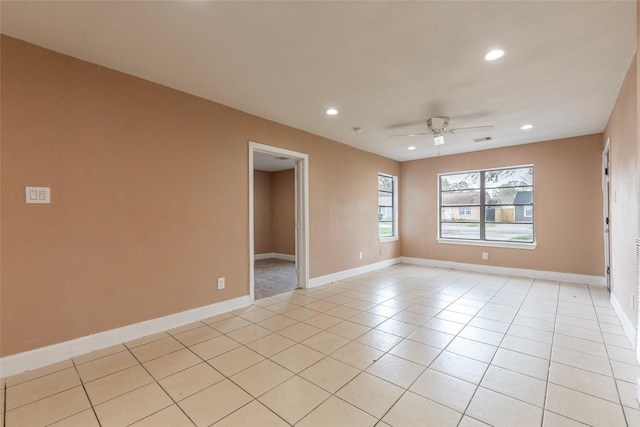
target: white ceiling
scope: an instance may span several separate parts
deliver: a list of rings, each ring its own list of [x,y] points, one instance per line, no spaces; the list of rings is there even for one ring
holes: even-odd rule
[[[412,1],[291,1],[287,2],[133,1],[1,1],[1,32],[8,35],[238,109],[400,161],[603,132],[636,46],[636,1]],[[446,135],[447,142],[437,151],[429,137],[388,138],[390,134],[424,132],[428,116],[451,116],[451,128],[491,124],[495,130]],[[494,46],[506,49],[506,55],[498,61],[484,62],[483,55]],[[339,108],[340,114],[331,118],[323,113],[327,107]],[[492,135],[492,142],[476,143],[471,139]],[[536,126],[527,132],[518,129],[527,122]]]

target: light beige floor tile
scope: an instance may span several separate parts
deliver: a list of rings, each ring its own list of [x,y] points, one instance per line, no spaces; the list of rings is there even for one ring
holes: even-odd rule
[[[103,403],[94,407],[97,416],[102,427],[119,426],[128,425],[171,405],[173,403],[169,397],[157,383],[152,383]]]
[[[131,349],[131,351],[140,362],[143,363],[174,352],[185,348],[185,346],[173,337],[168,336],[166,337]]]
[[[243,313],[238,316],[242,318],[251,322],[258,323],[278,315],[273,312],[266,309],[256,309],[249,312]]]
[[[174,337],[184,345],[189,346],[196,344],[221,335],[220,332],[208,326],[203,326],[181,332],[174,335]]]
[[[50,427],[100,427],[99,423],[94,413],[93,409],[87,409],[83,411],[61,420],[50,425]]]
[[[15,385],[7,388],[6,395],[6,410],[11,410],[24,405],[60,392],[66,390],[76,387],[80,385],[80,379],[75,368],[68,368]]]
[[[355,339],[372,329],[366,326],[347,321],[344,321],[327,329],[327,331],[344,337],[351,340]]]
[[[608,358],[606,344],[560,334],[556,334],[553,345],[556,347],[566,348],[600,357]]]
[[[540,342],[551,345],[553,342],[553,332],[545,331],[520,325],[512,325],[507,333],[507,335],[517,336],[518,337]]]
[[[186,348],[149,361],[143,364],[143,365],[156,380],[161,379],[202,362],[202,359]]]
[[[339,305],[328,301],[321,300],[317,300],[307,305],[306,304],[305,308],[313,310],[317,312],[323,313],[324,312],[332,309],[338,306]]]
[[[615,378],[632,383],[636,383],[638,378],[640,378],[640,367],[637,363],[633,365],[617,361],[611,361],[611,366],[613,369],[613,373]]]
[[[206,388],[223,380],[224,376],[206,363],[200,363],[159,380],[159,383],[170,396],[176,401],[180,401]]]
[[[559,319],[555,327],[555,333],[560,334],[572,336],[597,342],[603,342],[601,333],[599,329],[590,329],[578,326],[570,325],[562,323]],[[575,319],[582,326],[584,321],[580,319]]]
[[[503,368],[494,366],[490,366],[487,371],[480,385],[480,386],[542,408],[544,403],[547,382]]]
[[[293,373],[270,360],[264,360],[236,374],[230,378],[231,380],[253,396],[258,397],[292,377]]]
[[[305,320],[304,323],[308,324],[315,327],[322,329],[327,329],[339,323],[343,322],[343,319],[332,316],[327,315],[322,313],[316,315]]]
[[[505,336],[503,333],[493,331],[472,326],[466,326],[459,334],[458,336],[494,346],[498,346],[503,340]]]
[[[449,321],[457,323],[464,325],[468,324],[474,317],[470,315],[457,312],[451,310],[451,306],[447,307],[447,308],[436,315],[435,318],[438,319]]]
[[[339,391],[336,395],[346,401],[364,411],[378,418],[382,417],[387,411],[400,397],[404,393],[404,389],[363,371],[362,373],[355,378]]]
[[[354,308],[342,305],[344,306],[339,306],[325,312],[325,314],[340,318],[346,320],[362,312],[362,311]]]
[[[381,357],[373,364],[367,368],[367,372],[392,383],[404,388],[408,388],[422,373],[425,369],[425,367],[390,354],[386,354]]]
[[[407,337],[408,339],[432,346],[437,348],[444,349],[456,336],[449,334],[431,329],[423,327],[419,327]]]
[[[291,424],[296,423],[330,396],[327,392],[298,376],[295,376],[284,383],[278,386],[259,398],[260,402]]]
[[[488,319],[507,323],[511,323],[515,316],[514,314],[497,311],[487,309],[483,309],[476,315],[479,317]]]
[[[611,377],[598,374],[563,364],[552,362],[550,367],[549,382],[588,394],[617,403],[619,399],[615,380]]]
[[[199,328],[206,325],[205,323],[198,321],[197,322],[193,322],[165,331],[169,334],[175,337],[177,335],[187,331]]]
[[[224,336],[219,336],[191,346],[188,348],[204,360],[207,360],[240,347],[239,343],[223,335]]]
[[[620,395],[620,399],[623,405],[632,409],[640,410],[640,405],[638,401],[637,394],[637,384],[624,381],[620,380],[616,380],[616,384]]]
[[[464,325],[459,323],[453,322],[435,317],[424,324],[423,326],[427,328],[453,335],[457,335],[464,327]]]
[[[604,342],[608,345],[611,345],[623,348],[634,349],[631,343],[627,337],[623,335],[618,335],[606,333],[603,333]]]
[[[86,363],[78,365],[76,368],[83,382],[88,382],[134,366],[138,365],[138,362],[132,354],[128,351],[124,351],[90,361]]]
[[[465,414],[493,426],[499,427],[503,426],[507,427],[518,426],[524,427],[531,426],[540,426],[542,421],[542,409],[524,402],[512,398],[480,387],[474,396]]]
[[[9,387],[37,378],[53,373],[66,369],[73,367],[74,365],[71,359],[66,360],[39,368],[27,371],[23,373],[8,377],[4,380],[0,380],[6,382],[7,387]]]
[[[488,366],[487,364],[482,362],[452,353],[445,351],[438,356],[430,366],[430,368],[474,384],[479,384]]]
[[[459,427],[491,427],[487,424],[475,419],[468,416],[463,416],[463,417],[458,426]]]
[[[253,323],[240,317],[234,316],[214,323],[210,323],[209,325],[220,332],[225,334],[244,327],[248,326]]]
[[[345,306],[365,311],[377,305],[375,302],[354,299],[344,304]]]
[[[297,344],[271,357],[272,360],[293,372],[298,373],[319,361],[325,357],[325,355],[301,344]]]
[[[624,415],[621,406],[608,401],[591,396],[586,394],[553,384],[549,384],[547,394],[546,409],[584,423],[595,426],[604,426],[625,425]]]
[[[239,387],[227,379],[222,381],[187,398],[178,403],[181,408],[198,427],[204,426],[208,426],[222,419],[248,403],[252,400],[251,396]]]
[[[271,331],[256,324],[252,324],[243,328],[238,329],[227,334],[227,336],[240,343],[246,345],[246,344],[271,334],[273,333]]]
[[[363,427],[374,426],[377,420],[359,409],[352,406],[342,400],[332,396],[315,409],[298,423],[296,426],[303,427],[317,427],[336,426]]]
[[[428,368],[416,381],[410,388],[410,391],[457,411],[463,413],[470,401],[477,387],[476,385],[467,382],[451,376]]]
[[[208,360],[208,363],[225,376],[229,377],[265,359],[264,357],[246,347],[240,347]]]
[[[212,425],[215,427],[252,427],[256,426],[265,427],[286,427],[290,425],[259,402],[254,400],[216,423]]]
[[[494,346],[476,341],[461,337],[457,337],[447,346],[447,351],[461,355],[487,363],[491,361],[498,348]]]
[[[360,370],[330,357],[323,359],[301,372],[299,375],[307,380],[331,393],[334,393],[350,381],[361,372]]]
[[[368,327],[373,328],[379,325],[388,319],[387,317],[368,312],[360,312],[354,316],[349,318],[349,321],[352,322],[363,325]]]
[[[405,339],[390,350],[389,353],[402,358],[426,367],[431,364],[434,359],[439,355],[442,350],[419,342],[408,339]]]
[[[492,361],[492,365],[498,366],[546,381],[548,373],[549,360],[539,358],[510,350],[500,348],[496,353]]]
[[[519,315],[514,318],[513,324],[541,330],[551,332],[553,332],[555,328],[555,322],[553,321],[544,320],[532,318],[520,315]]]
[[[627,422],[628,426],[631,427],[640,427],[640,411],[635,409],[630,408],[625,406],[626,407],[623,407]]]
[[[261,326],[272,331],[272,332],[276,332],[288,327],[297,323],[297,321],[288,317],[280,315],[276,315],[260,322],[260,326]]]
[[[247,344],[246,346],[265,357],[270,357],[296,344],[296,342],[280,335],[276,333],[274,333]]]
[[[133,427],[193,427],[194,425],[191,421],[178,406],[174,404],[155,413],[131,425]]]
[[[167,337],[170,335],[166,332],[162,332],[158,333],[149,335],[130,341],[129,341],[124,344],[127,348],[132,349],[139,346],[144,345]]]
[[[322,353],[327,355],[332,353],[350,342],[350,340],[335,334],[325,331],[319,333],[302,342],[306,346],[310,347]]]
[[[610,363],[608,359],[599,357],[565,348],[555,347],[552,356],[552,361],[572,366],[604,375],[611,376],[613,375]]]
[[[236,315],[232,312],[227,312],[204,319],[200,322],[210,325],[214,323],[217,323],[223,320],[230,319],[236,317]]]
[[[293,310],[288,311],[282,315],[289,317],[298,321],[303,321],[318,314],[318,311],[315,311],[306,307],[300,307]]]
[[[636,354],[634,350],[620,348],[620,347],[611,346],[607,346],[608,357],[612,360],[620,361],[626,363],[633,364],[637,363]]]
[[[393,426],[421,426],[425,425],[425,420],[429,420],[430,425],[442,427],[453,426],[457,426],[462,417],[462,414],[450,409],[410,392],[406,392],[384,417],[383,421]]]
[[[137,365],[84,384],[87,393],[93,405],[97,405],[113,398],[129,392],[148,384],[152,383],[154,380],[141,365]]]
[[[6,411],[5,420],[7,427],[18,426],[44,426],[66,418],[89,408],[90,404],[82,387],[79,386],[29,404],[10,411]]]
[[[500,347],[511,350],[516,351],[533,356],[545,359],[550,359],[551,353],[551,345],[537,341],[522,338],[511,335],[506,335],[500,345]]]
[[[421,326],[433,317],[432,315],[420,313],[416,313],[408,310],[405,310],[393,316],[391,319],[415,325],[416,326]]]
[[[583,427],[586,425],[579,422],[555,413],[545,410],[544,412],[543,427]]]
[[[384,352],[388,351],[401,341],[403,338],[397,335],[394,335],[377,329],[373,329],[356,339],[357,342],[364,344]]]
[[[304,323],[297,323],[293,325],[278,331],[279,334],[284,336],[297,342],[301,342],[322,331],[321,329],[308,325]]]
[[[95,351],[82,355],[72,358],[73,362],[76,364],[81,364],[107,356],[127,350],[127,348],[122,344],[121,344]]]

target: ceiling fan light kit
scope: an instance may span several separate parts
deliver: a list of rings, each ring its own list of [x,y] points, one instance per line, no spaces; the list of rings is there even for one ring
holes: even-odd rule
[[[445,141],[444,136],[441,134],[438,134],[434,135],[434,143],[436,146],[443,145]]]

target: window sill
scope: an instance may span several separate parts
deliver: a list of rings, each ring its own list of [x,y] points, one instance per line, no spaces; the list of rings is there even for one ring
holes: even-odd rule
[[[532,250],[536,249],[537,245],[536,243],[521,243],[503,242],[481,241],[454,239],[437,238],[437,242],[444,244],[465,245],[472,246],[493,247],[506,248],[517,249]]]
[[[381,243],[397,241],[399,240],[399,236],[394,236],[390,237],[383,237],[379,238],[379,242]]]

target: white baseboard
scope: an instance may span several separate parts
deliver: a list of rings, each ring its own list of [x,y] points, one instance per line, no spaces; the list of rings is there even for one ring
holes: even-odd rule
[[[278,253],[266,253],[262,254],[255,254],[254,256],[254,260],[259,260],[275,258],[290,261],[295,261],[296,259],[295,255],[282,254]]]
[[[367,273],[391,266],[400,263],[400,258],[395,258],[355,268],[334,273],[331,274],[310,279],[307,287],[311,288],[335,282],[335,281],[344,280],[359,275]]]
[[[617,316],[621,323],[626,336],[629,340],[634,349],[636,345],[636,328],[633,322],[628,317],[625,313],[620,303],[617,299],[614,293],[610,293],[610,301],[613,308]]]
[[[239,308],[245,307],[251,304],[249,295],[237,298],[182,312],[106,331],[21,353],[5,357],[0,359],[0,378],[4,378],[51,364],[84,354],[178,327]]]
[[[579,283],[594,286],[605,286],[605,280],[604,276],[597,276],[585,275],[547,271],[512,268],[484,265],[465,263],[406,257],[400,257],[400,262],[410,264],[469,271],[485,273],[491,273],[514,276],[531,277],[529,278],[575,283]]]

